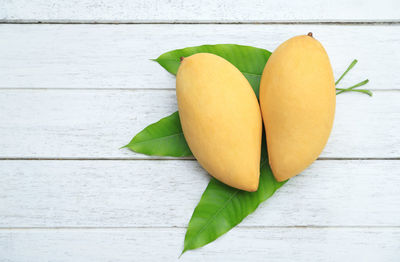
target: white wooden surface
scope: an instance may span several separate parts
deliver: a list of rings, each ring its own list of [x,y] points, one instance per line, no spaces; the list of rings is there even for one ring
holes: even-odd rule
[[[399,228],[301,228],[277,227],[247,228],[239,227],[217,241],[203,248],[184,255],[179,260],[182,238],[186,229],[178,228],[124,228],[102,229],[57,229],[3,230],[0,236],[0,251],[3,257],[3,261],[28,261],[32,262],[53,261],[67,262],[108,261],[233,261],[326,261],[330,262],[345,261],[363,261],[367,262],[384,261],[397,261],[399,256],[399,244],[400,232]]]
[[[400,67],[400,52],[398,52],[400,40],[400,26],[396,25],[387,26],[379,25],[321,25],[317,24],[275,25],[224,25],[206,24],[186,25],[178,24],[90,25],[6,24],[0,26],[0,88],[77,88],[112,89],[174,89],[174,77],[150,59],[155,58],[165,52],[184,47],[205,44],[232,43],[255,46],[273,51],[280,43],[292,36],[312,32],[324,45],[328,52],[337,78],[355,57],[360,62],[343,81],[343,88],[369,77],[371,81],[368,88],[377,89],[400,89],[400,79],[397,72]]]
[[[148,22],[162,22],[166,23],[177,22],[193,22],[197,23],[208,22],[289,22],[309,21],[313,22],[360,21],[364,22],[389,21],[399,21],[399,4],[397,0],[384,0],[376,1],[354,0],[350,1],[346,0],[291,0],[289,5],[285,0],[266,1],[262,0],[240,0],[236,1],[218,0],[191,1],[183,0],[171,1],[155,0],[141,1],[119,0],[72,0],[68,1],[28,0],[2,0],[4,8],[0,9],[0,17],[6,21],[27,21],[35,22],[39,21],[68,22]]]
[[[372,1],[249,1],[155,1],[98,0],[88,1],[0,0],[0,84],[0,261],[176,261],[180,253],[187,223],[209,177],[193,159],[153,158],[118,149],[145,126],[175,111],[174,78],[150,59],[170,50],[199,44],[230,43],[253,45],[272,50],[281,42],[294,35],[312,31],[328,50],[337,77],[354,57],[360,61],[343,82],[343,87],[368,78],[372,81],[367,87],[374,90],[374,98],[359,94],[344,94],[337,97],[338,104],[334,130],[327,146],[320,159],[301,175],[291,180],[239,226],[210,245],[184,255],[180,260],[187,261],[400,261],[400,79],[397,72],[400,67],[400,2],[394,0]]]
[[[132,136],[148,125],[177,110],[175,90],[67,90],[41,89],[15,90],[5,89],[0,92],[0,110],[5,113],[1,115],[0,130],[0,136],[2,140],[2,149],[0,153],[0,158],[141,158],[150,158],[143,155],[136,154],[126,149],[118,149],[129,142]],[[326,158],[397,158],[400,154],[400,139],[399,135],[400,119],[400,89],[390,91],[375,91],[373,98],[360,94],[342,94],[337,97],[337,108],[335,124],[329,142],[321,157]]]
[[[171,160],[101,161],[74,161],[0,161],[1,174],[0,184],[7,185],[0,193],[0,227],[30,228],[35,227],[185,227],[193,210],[209,180],[208,176],[194,160]],[[400,200],[400,161],[388,160],[319,160],[300,176],[292,179],[258,210],[240,225],[248,227],[267,227],[305,226],[322,227],[360,226],[371,227],[388,226],[395,227],[400,226],[400,211],[398,207]]]

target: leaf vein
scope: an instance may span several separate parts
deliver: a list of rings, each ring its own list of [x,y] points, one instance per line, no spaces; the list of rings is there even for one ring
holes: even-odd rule
[[[246,72],[242,70],[239,70],[244,74],[245,74],[257,76],[261,76],[261,74]],[[172,61],[176,62],[179,60],[175,59],[169,59],[163,58],[158,60],[165,61]]]
[[[199,231],[197,234],[198,235],[202,233],[211,223],[214,219],[215,218],[226,208],[231,201],[237,194],[239,191],[240,190],[236,190],[224,204],[207,222]],[[193,239],[188,243],[188,244],[193,242]]]
[[[172,135],[161,137],[156,138],[152,139],[149,139],[138,142],[135,142],[131,145],[135,145],[147,142],[159,140],[168,138],[176,136],[181,135],[184,133],[182,132],[178,133]]]

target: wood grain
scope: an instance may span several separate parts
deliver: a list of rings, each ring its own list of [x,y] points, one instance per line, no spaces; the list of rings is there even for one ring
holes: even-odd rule
[[[0,158],[130,158],[134,159],[147,157],[140,154],[136,154],[126,149],[118,149],[123,145],[127,144],[134,135],[148,125],[177,110],[175,92],[171,90],[131,90],[1,90],[0,95],[0,110],[1,114],[0,129]],[[321,157],[327,158],[398,158],[400,154],[400,139],[398,135],[400,130],[400,91],[376,91],[372,98],[362,94],[342,94],[337,96],[337,109],[335,122],[331,137]]]
[[[126,229],[66,230],[38,230],[16,231],[0,230],[0,252],[4,261],[13,261],[17,262],[28,261],[34,262],[51,261],[96,261],[100,262],[105,261],[249,261],[292,261],[306,262],[323,261],[334,261],[397,262],[400,255],[400,229],[378,228],[235,228],[228,234],[202,249],[187,252],[178,260],[183,245],[184,229],[171,228],[165,229],[149,228],[151,229]]]
[[[12,1],[3,1],[0,13],[0,19],[10,22],[15,21],[24,21],[33,22],[37,21],[48,22],[127,22],[141,23],[146,22],[231,22],[235,23],[244,22],[326,22],[361,21],[365,22],[374,21],[398,21],[400,17],[398,11],[400,7],[399,2],[395,0],[368,1],[358,0],[349,1],[343,0],[332,1],[326,0],[322,1],[314,0],[293,0],[289,2],[282,0],[271,1],[253,0],[240,0],[233,3],[227,0],[219,1],[206,0],[202,1],[188,0],[168,1],[156,0],[140,1],[118,0],[93,0],[50,1],[42,0],[35,1],[23,0],[14,0]]]
[[[45,227],[182,227],[186,226],[197,203],[209,180],[209,175],[194,161],[172,160],[168,161],[156,160],[138,160],[134,161],[0,161],[0,227],[6,228]],[[325,160],[316,162],[301,175],[292,179],[270,199],[261,205],[257,211],[246,219],[240,226],[323,226],[336,227],[383,226],[400,227],[400,221],[400,161]]]
[[[312,31],[317,39],[323,43],[330,56],[337,79],[355,57],[360,61],[342,82],[341,87],[348,87],[367,78],[372,81],[366,87],[372,89],[399,89],[400,83],[398,72],[400,65],[400,54],[398,50],[400,39],[400,26],[368,26],[364,25],[354,26],[328,25],[0,25],[0,88],[76,88],[155,89],[173,89],[175,85],[174,77],[150,59],[156,58],[163,53],[175,49],[204,44],[232,43],[262,47],[272,51],[282,42],[295,35],[303,34]]]
[[[173,49],[203,44],[232,43],[256,46],[272,50],[281,42],[294,35],[312,32],[324,44],[329,54],[337,78],[355,57],[360,62],[341,83],[342,88],[368,78],[372,81],[366,87],[375,90],[373,98],[358,94],[344,94],[337,97],[338,104],[334,130],[322,157],[302,174],[291,180],[236,228],[208,246],[184,255],[180,261],[385,261],[397,261],[400,256],[400,137],[400,81],[398,77],[400,32],[399,0],[370,1],[340,1],[294,0],[289,4],[283,1],[191,1],[167,1],[88,0],[54,1],[0,0],[0,23],[168,23],[163,24],[88,25],[52,24],[0,24],[0,261],[176,261],[182,249],[186,225],[210,177],[195,161],[155,159],[118,148],[126,143],[145,126],[175,111],[174,77],[149,59]],[[198,23],[229,23],[224,25]]]

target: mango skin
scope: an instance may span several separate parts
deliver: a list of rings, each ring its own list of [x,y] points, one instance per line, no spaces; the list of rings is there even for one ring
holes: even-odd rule
[[[281,44],[273,53],[268,60],[263,72],[260,85],[260,104],[266,132],[269,161],[275,178],[279,181],[284,181],[298,174],[310,165],[319,156],[326,144],[332,128],[335,114],[336,95],[334,78],[332,68],[327,53],[321,44],[311,36],[301,35],[292,38]]]
[[[247,191],[256,191],[259,183],[262,124],[261,113],[257,99],[248,81],[238,69],[226,60],[218,56],[207,53],[199,53],[183,59],[177,73],[176,80],[176,92],[181,123],[185,138],[193,154],[204,169],[218,180],[230,186]]]

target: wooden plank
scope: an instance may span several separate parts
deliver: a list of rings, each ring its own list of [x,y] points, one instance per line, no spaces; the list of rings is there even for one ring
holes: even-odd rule
[[[209,175],[194,161],[172,160],[168,161],[156,160],[138,160],[134,161],[0,161],[0,227],[7,228],[36,227],[185,227],[209,180]],[[344,226],[400,226],[400,161],[366,160],[322,160],[316,162],[301,175],[292,179],[254,213],[244,220],[241,226],[327,226],[331,227]]]
[[[136,23],[147,22],[270,22],[298,22],[302,22],[361,21],[367,22],[372,21],[399,21],[398,11],[400,7],[399,2],[395,0],[367,1],[357,0],[350,1],[340,0],[333,2],[326,0],[322,1],[314,0],[293,0],[289,2],[282,0],[272,1],[250,0],[240,0],[233,3],[227,0],[221,1],[208,0],[204,1],[186,0],[171,1],[151,0],[147,1],[111,0],[78,0],[49,2],[44,0],[35,1],[21,0],[3,1],[0,17],[3,21],[26,21],[33,22],[37,21],[50,22],[132,22]]]
[[[142,158],[147,156],[134,153],[126,149],[118,149],[123,145],[127,144],[134,135],[148,125],[177,110],[175,92],[171,90],[25,90],[1,90],[0,95],[0,142],[1,146],[0,158]],[[400,139],[398,135],[400,130],[400,91],[377,91],[372,98],[362,94],[342,94],[337,97],[337,110],[334,128],[330,139],[321,157],[328,158],[396,158],[400,156]]]
[[[346,87],[368,78],[372,81],[366,86],[371,89],[400,89],[400,80],[397,76],[400,65],[400,54],[398,50],[400,39],[400,26],[382,26],[298,25],[157,25],[0,25],[0,88],[71,88],[162,89],[166,88],[173,89],[175,85],[173,77],[155,62],[149,60],[171,50],[204,44],[232,43],[256,46],[272,50],[285,40],[295,35],[304,34],[310,31],[323,43],[330,55],[336,78],[340,75],[355,57],[360,62],[343,81],[342,87]],[[335,6],[339,6],[335,1]]]
[[[187,252],[178,261],[267,261],[330,261],[365,261],[396,262],[400,255],[400,229],[374,228],[237,228],[220,239],[209,245],[197,250]],[[40,262],[45,261],[145,261],[177,261],[182,249],[184,234],[184,229],[176,228],[161,229],[157,229],[65,230],[0,230],[0,251],[3,261],[17,262],[22,261]]]

